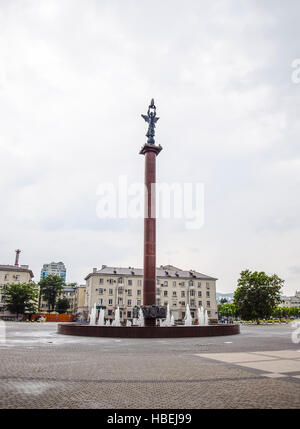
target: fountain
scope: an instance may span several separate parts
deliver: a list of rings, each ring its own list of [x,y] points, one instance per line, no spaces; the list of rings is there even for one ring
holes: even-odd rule
[[[167,304],[167,313],[165,323],[164,327],[165,326],[171,326],[171,317],[169,304]]]
[[[163,148],[155,142],[155,130],[158,119],[156,115],[156,108],[153,98],[148,108],[147,115],[141,115],[148,125],[147,141],[138,153],[145,156],[145,197],[144,232],[144,255],[143,278],[143,304],[138,313],[134,312],[133,326],[121,326],[119,307],[115,311],[115,318],[110,326],[109,320],[104,325],[104,319],[101,311],[99,315],[98,326],[96,326],[96,303],[91,310],[89,325],[77,323],[58,324],[58,333],[72,335],[129,338],[166,338],[195,337],[239,334],[239,325],[228,325],[220,324],[208,325],[208,314],[200,308],[198,315],[200,326],[194,326],[189,306],[187,305],[184,326],[174,326],[175,322],[168,305],[166,314],[166,307],[156,304],[156,223],[155,207],[156,193],[155,189],[156,179],[156,158]],[[163,329],[155,325],[158,318],[162,321]],[[121,158],[123,154],[116,154]]]
[[[186,316],[185,314],[184,322],[185,326],[192,326],[192,318],[189,306],[187,303],[186,310]]]
[[[117,309],[115,311],[115,318],[112,324],[112,326],[119,326],[117,327],[121,326],[120,317],[120,310],[118,306]]]
[[[96,303],[95,303],[91,310],[89,317],[90,321],[89,322],[90,325],[96,325]]]
[[[111,326],[110,321],[109,319],[108,319],[105,324],[105,326]]]
[[[171,317],[171,326],[175,326],[175,320],[173,314]]]
[[[98,326],[105,326],[105,322],[104,320],[105,314],[104,309],[100,309],[99,317],[98,322]]]
[[[204,325],[207,326],[209,324],[208,319],[208,314],[207,310],[205,310],[204,315]]]
[[[132,325],[131,321],[129,320],[127,320],[126,323],[126,327],[131,327]]]
[[[144,327],[144,318],[142,309],[140,307],[139,311],[138,324],[139,327]]]

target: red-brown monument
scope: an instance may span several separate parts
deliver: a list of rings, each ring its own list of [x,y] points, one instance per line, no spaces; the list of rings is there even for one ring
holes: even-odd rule
[[[156,175],[156,157],[163,148],[159,145],[155,145],[155,125],[159,118],[156,115],[156,107],[152,98],[147,115],[141,115],[149,125],[147,135],[148,139],[146,144],[141,149],[140,154],[145,155],[145,204],[144,227],[144,274],[143,297],[143,311],[145,319],[145,326],[155,326],[157,317],[161,318],[165,317],[165,309],[160,307],[156,306],[156,210],[155,203],[156,197],[155,193]]]

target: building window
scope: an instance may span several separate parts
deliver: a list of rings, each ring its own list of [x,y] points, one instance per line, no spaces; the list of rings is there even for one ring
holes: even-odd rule
[[[113,305],[113,300],[111,299],[108,300],[108,305]]]
[[[177,302],[175,301],[173,301],[173,307],[176,307],[177,306]]]
[[[198,301],[198,305],[199,307],[202,306],[202,301]]]
[[[210,301],[207,301],[207,307],[210,307]]]
[[[112,310],[108,310],[108,314],[109,316],[112,315]]]
[[[190,302],[191,307],[195,307],[195,302],[196,301],[192,300]]]
[[[185,301],[182,301],[181,304],[183,306],[185,306]]]
[[[211,315],[211,311],[210,311],[207,312],[209,317]]]
[[[121,284],[123,284],[123,277],[119,277],[118,279],[118,283]]]
[[[210,287],[209,282],[206,282],[206,288],[209,289]]]
[[[137,291],[137,295],[141,295],[141,289],[138,289]]]
[[[118,304],[121,305],[123,304],[123,298],[120,298],[119,296],[118,300]]]
[[[195,312],[191,311],[191,317],[194,318],[194,313]]]
[[[164,281],[164,286],[168,286],[168,281]]]
[[[109,295],[113,295],[113,289],[109,289]]]
[[[168,291],[164,291],[164,296],[168,296]]]
[[[201,287],[201,282],[198,282],[198,287]]]
[[[140,286],[142,285],[142,280],[139,279],[137,282],[137,285]]]
[[[107,281],[111,284],[113,284],[113,279],[108,279]]]
[[[6,274],[5,273],[4,280],[8,280],[8,276],[10,275]]]
[[[132,289],[128,289],[128,295],[131,296],[132,296]]]
[[[177,296],[177,292],[175,291],[173,291],[173,297],[176,297]]]
[[[141,304],[141,300],[139,298],[137,301],[137,306],[140,306]]]
[[[176,287],[176,281],[173,281],[173,286]]]
[[[181,286],[185,287],[183,286],[185,286],[185,282],[181,282]]]
[[[131,311],[127,311],[127,318],[131,318]]]
[[[101,279],[100,277],[99,284],[103,284],[104,283],[104,279],[102,278]]]
[[[103,294],[103,288],[99,288],[99,294]]]
[[[128,279],[128,285],[131,286],[132,286],[132,280],[130,279]]]
[[[202,297],[202,292],[200,291],[198,291],[198,297]]]
[[[128,306],[131,306],[132,304],[132,300],[128,300],[127,303]]]
[[[194,284],[194,283],[191,279],[189,282],[189,286],[193,286]]]
[[[186,317],[185,316],[185,312],[182,312],[182,318]]]
[[[194,296],[195,295],[194,290],[190,290],[190,296]]]
[[[206,293],[206,297],[210,297],[210,292],[208,290]]]
[[[181,291],[181,297],[185,297],[185,291]]]
[[[103,299],[101,299],[103,298],[99,299],[99,305],[103,305]]]
[[[164,306],[167,306],[168,304],[168,302],[166,300],[164,303]]]

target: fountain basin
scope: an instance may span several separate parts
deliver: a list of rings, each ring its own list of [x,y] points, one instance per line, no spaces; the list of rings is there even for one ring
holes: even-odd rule
[[[193,337],[203,337],[216,336],[235,335],[240,333],[240,326],[236,324],[216,324],[204,326],[199,326],[195,325],[191,326],[147,327],[131,326],[132,327],[120,326],[104,326],[90,325],[78,323],[65,323],[63,324],[58,324],[58,333],[66,335],[84,336],[93,337],[133,338],[170,338]]]

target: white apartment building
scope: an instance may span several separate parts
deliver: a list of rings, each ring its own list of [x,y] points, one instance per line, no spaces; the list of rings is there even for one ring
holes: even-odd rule
[[[209,320],[216,322],[218,318],[216,296],[216,278],[208,276],[193,270],[187,271],[169,265],[156,268],[157,285],[156,286],[156,305],[167,306],[168,303],[175,320],[180,321],[184,319],[186,310],[186,306],[188,303],[194,320],[197,318],[197,308],[201,306],[208,311]],[[138,268],[125,268],[109,267],[103,264],[101,269],[94,268],[93,271],[86,276],[86,286],[85,305],[89,313],[95,303],[99,311],[102,307],[105,311],[105,317],[109,319],[113,319],[116,308],[120,307],[120,315],[123,322],[133,319],[133,308],[136,306],[140,307],[143,303],[143,270]]]
[[[50,262],[52,263],[44,264],[41,270],[41,274],[40,278],[42,279],[46,277],[48,275],[56,275],[63,278],[65,282],[66,280],[66,268],[63,262]]]
[[[33,277],[34,277],[33,272],[29,269],[28,265],[0,265],[0,319],[10,318],[14,318],[15,315],[13,315],[5,309],[5,298],[3,289],[5,285],[15,283],[27,283],[31,282]]]
[[[296,291],[294,296],[283,296],[280,298],[284,301],[278,306],[283,307],[295,307],[300,308],[300,291]]]

